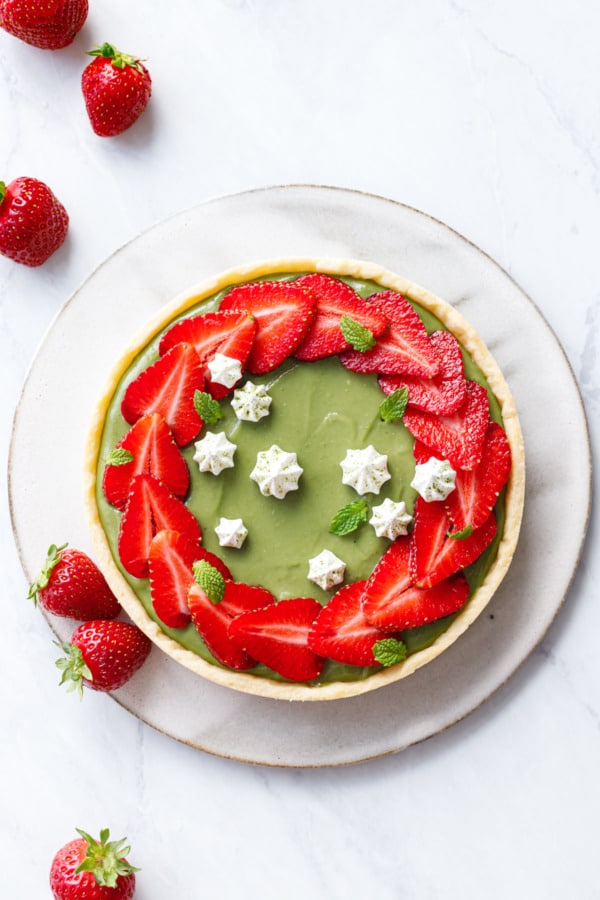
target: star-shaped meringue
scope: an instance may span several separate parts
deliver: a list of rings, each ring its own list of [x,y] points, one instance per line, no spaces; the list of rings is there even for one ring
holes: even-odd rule
[[[231,388],[242,378],[242,369],[241,362],[237,359],[217,352],[214,356],[207,364],[211,377],[212,382],[219,384],[227,388]]]
[[[208,432],[205,437],[195,443],[195,453],[193,458],[198,464],[200,472],[209,472],[216,476],[223,470],[234,466],[233,456],[237,448],[235,444],[229,441],[223,432]]]
[[[275,443],[266,451],[260,451],[257,455],[257,462],[249,477],[258,484],[261,493],[265,496],[272,496],[278,499],[283,499],[287,493],[298,489],[298,481],[303,472],[303,468],[298,463],[296,453],[283,450]]]
[[[381,454],[371,445],[363,449],[349,449],[340,464],[343,472],[342,484],[351,486],[361,495],[368,493],[379,494],[382,485],[391,478],[387,466],[387,455]]]
[[[433,456],[425,463],[416,465],[415,472],[411,485],[426,502],[445,500],[450,493],[455,489],[456,472],[447,460],[441,460]]]
[[[241,548],[248,534],[248,530],[245,526],[241,518],[231,519],[225,517],[221,517],[218,525],[214,529],[219,541],[220,547],[228,547],[236,549]]]
[[[247,421],[256,422],[260,419],[269,415],[269,409],[272,402],[272,398],[268,393],[264,385],[257,385],[249,380],[244,386],[235,390],[231,401],[231,405],[238,419]]]
[[[369,521],[378,537],[386,537],[393,541],[401,535],[406,535],[408,532],[408,527],[412,521],[412,516],[407,513],[405,502],[401,501],[396,502],[387,497],[383,503],[372,508],[373,515]]]
[[[329,550],[324,549],[321,553],[309,560],[309,566],[308,579],[315,583],[324,590],[328,590],[335,586],[343,581],[346,567],[345,563]]]

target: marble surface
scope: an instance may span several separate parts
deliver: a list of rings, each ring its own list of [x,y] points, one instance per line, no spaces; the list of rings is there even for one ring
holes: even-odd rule
[[[600,295],[596,272],[600,160],[599,71],[595,41],[600,14],[590,0],[540,12],[538,3],[435,0],[405,9],[388,0],[372,0],[367,14],[359,2],[276,3],[272,0],[174,0],[160,19],[148,16],[146,3],[106,1],[93,5],[86,27],[73,46],[55,53],[35,50],[0,32],[0,156],[3,180],[30,174],[47,181],[69,209],[72,227],[66,244],[42,269],[28,270],[0,257],[1,469],[4,481],[14,409],[36,348],[64,302],[108,255],[149,225],[212,197],[271,184],[329,184],[391,197],[441,219],[489,253],[530,296],[561,341],[587,408],[593,449],[598,444]],[[136,898],[193,900],[205,893],[218,896],[363,897],[367,891],[383,898],[595,898],[599,894],[593,867],[599,808],[600,695],[597,514],[593,507],[588,539],[565,603],[540,645],[490,700],[453,728],[390,757],[341,768],[277,769],[241,764],[200,752],[146,727],[110,698],[90,693],[81,704],[56,687],[55,653],[45,621],[26,600],[26,580],[13,542],[7,502],[1,504],[4,617],[1,693],[0,789],[3,799],[0,852],[6,896],[44,897],[52,854],[79,827],[128,835],[140,873]],[[103,140],[92,135],[78,90],[85,49],[104,39],[148,58],[155,93],[143,120],[120,138]],[[560,455],[569,440],[553,432],[553,396],[547,396],[547,439]]]

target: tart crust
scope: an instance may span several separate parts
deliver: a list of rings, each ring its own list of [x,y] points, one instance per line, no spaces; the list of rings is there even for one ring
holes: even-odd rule
[[[85,447],[84,468],[84,507],[97,561],[114,593],[133,622],[166,654],[199,676],[225,687],[254,695],[284,700],[318,701],[344,698],[365,693],[400,680],[436,658],[462,635],[487,606],[508,570],[517,545],[523,511],[525,482],[525,458],[522,434],[513,398],[499,366],[475,330],[456,309],[427,290],[373,263],[358,260],[326,258],[290,258],[264,261],[229,270],[202,282],[176,297],[159,311],[131,341],[109,375],[105,388],[94,410]],[[230,286],[265,276],[283,273],[317,272],[374,281],[384,288],[400,292],[434,314],[451,331],[484,374],[500,406],[505,430],[511,448],[512,468],[505,495],[505,524],[496,557],[481,584],[447,629],[428,647],[412,654],[399,664],[381,670],[362,680],[333,682],[314,686],[292,683],[225,669],[206,661],[165,634],[148,614],[115,563],[101,522],[96,500],[96,486],[99,451],[106,414],[117,385],[133,360],[149,341],[174,318],[201,301]]]

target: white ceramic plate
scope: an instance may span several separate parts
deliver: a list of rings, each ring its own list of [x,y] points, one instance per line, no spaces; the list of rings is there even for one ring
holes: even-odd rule
[[[409,678],[364,696],[323,703],[289,703],[238,693],[200,679],[155,649],[139,674],[112,696],[140,719],[180,741],[218,755],[260,764],[305,767],[348,764],[397,751],[439,732],[469,714],[505,682],[543,637],[565,596],[579,558],[589,515],[591,462],[586,420],[577,386],[560,344],[535,306],[488,256],[442,223],[404,205],[362,193],[315,186],[292,186],[263,189],[217,199],[175,216],[145,232],[110,257],[68,301],[50,329],[31,367],[16,414],[10,457],[9,486],[14,530],[26,578],[33,581],[50,543],[62,541],[91,552],[82,506],[81,470],[84,440],[93,407],[113,364],[134,335],[166,301],[205,278],[234,266],[270,258],[308,256],[347,257],[373,261],[427,288],[456,307],[479,332],[504,372],[517,404],[526,444],[527,488],[521,540],[512,567],[487,610],[449,650]],[[569,434],[558,455],[548,430],[547,399],[553,397],[552,435]],[[68,639],[73,624],[53,617],[50,624],[61,639]],[[556,508],[564,516],[559,544],[554,539],[553,522]]]

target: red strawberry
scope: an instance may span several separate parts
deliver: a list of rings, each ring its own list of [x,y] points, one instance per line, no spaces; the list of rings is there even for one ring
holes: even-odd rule
[[[410,568],[410,551],[411,539],[409,535],[399,537],[388,547],[365,584],[361,599],[363,611],[368,620],[375,622],[375,618],[371,616],[375,608],[384,608],[394,603],[395,597],[408,589],[413,583],[413,575]]]
[[[234,617],[273,604],[275,599],[271,593],[262,587],[243,584],[227,580],[223,585],[223,594],[220,600],[212,600],[206,590],[197,582],[192,583],[188,595],[188,603],[193,622],[213,656],[224,665],[237,670],[252,668],[257,663],[230,634],[229,629]]]
[[[140,871],[126,860],[131,848],[126,845],[126,839],[111,842],[109,829],[101,829],[99,841],[80,829],[76,829],[80,837],[69,842],[57,852],[52,862],[50,872],[50,886],[54,900],[130,900],[134,895],[136,879],[134,873]]]
[[[60,49],[70,44],[83,25],[88,15],[88,0],[45,0],[44,4],[36,0],[0,0],[0,26],[8,32],[26,43],[42,49]]]
[[[95,690],[104,692],[116,690],[125,684],[143,664],[150,652],[151,643],[148,637],[132,623],[116,620],[91,620],[79,626],[72,635],[70,643],[60,645],[67,656],[57,661],[57,666],[62,672],[60,684],[68,684],[68,690],[78,689],[81,694],[85,685]]]
[[[409,302],[400,294],[394,291],[385,291],[370,296],[366,302],[386,317],[390,324],[388,331],[378,340],[376,346],[366,352],[351,350],[344,352],[340,358],[344,365],[353,371],[362,373],[399,374],[406,373],[417,377],[430,378],[437,374],[440,364],[438,356],[430,341],[423,323]]]
[[[161,356],[177,344],[191,344],[205,366],[217,352],[238,359],[243,365],[248,357],[256,329],[256,323],[251,315],[244,311],[238,312],[234,310],[227,312],[219,310],[218,312],[208,312],[203,315],[193,316],[175,323],[162,336],[158,349]]]
[[[100,136],[115,136],[125,131],[137,120],[146,107],[150,98],[152,85],[150,74],[139,58],[119,52],[109,42],[88,53],[96,58],[84,68],[81,82],[85,105],[94,132]]]
[[[309,291],[316,300],[316,314],[308,333],[293,354],[302,361],[310,361],[338,354],[350,347],[339,327],[342,316],[349,316],[371,332],[375,338],[384,332],[388,325],[387,318],[369,305],[347,284],[339,279],[323,274],[315,273],[297,278],[295,283],[302,286]]]
[[[403,418],[404,425],[416,438],[427,446],[437,458],[448,460],[454,469],[474,469],[481,460],[484,439],[489,419],[489,403],[486,389],[475,381],[467,381],[465,402],[450,416],[440,416],[414,409],[407,409]]]
[[[466,385],[462,353],[457,340],[449,331],[435,331],[430,336],[430,341],[440,359],[440,368],[437,374],[429,379],[420,378],[408,375],[380,375],[379,380],[380,387],[387,395],[405,386],[408,390],[408,406],[439,415],[451,415],[461,406],[465,399]]]
[[[8,186],[0,180],[0,253],[17,262],[32,267],[41,266],[64,242],[68,230],[69,218],[64,207],[46,184],[34,178],[22,177],[13,180]]]
[[[155,534],[163,530],[179,531],[195,543],[201,541],[201,529],[196,519],[184,503],[172,495],[162,483],[148,474],[143,474],[134,478],[125,510],[121,520],[118,541],[118,550],[121,563],[128,573],[139,578],[147,577],[151,542]]]
[[[196,390],[202,391],[204,387],[204,379],[203,368],[193,347],[188,344],[178,344],[143,371],[127,387],[121,405],[121,412],[126,421],[133,424],[143,416],[158,412],[166,421],[178,445],[183,447],[197,436],[203,423],[194,406],[194,394]]]
[[[365,617],[370,623],[386,632],[396,632],[421,626],[458,611],[468,599],[469,586],[463,574],[457,574],[427,589],[412,585],[406,586],[402,577],[396,582],[396,574],[383,558],[368,581],[361,601]]]
[[[230,573],[224,563],[198,543],[191,540],[184,535],[172,530],[162,530],[157,533],[150,544],[149,557],[149,574],[152,604],[157,615],[166,626],[174,628],[184,628],[191,619],[187,599],[188,591],[194,580],[193,563],[204,559],[220,571],[224,578],[231,578]]]
[[[103,489],[107,500],[118,509],[124,509],[133,478],[142,473],[149,473],[162,482],[170,492],[179,497],[184,497],[189,487],[189,471],[184,458],[174,441],[172,433],[162,416],[156,413],[140,418],[117,444],[115,450],[109,454],[103,477]]]
[[[220,310],[248,311],[256,320],[257,327],[253,346],[246,363],[247,370],[254,374],[264,374],[276,368],[294,352],[307,333],[315,314],[315,300],[306,290],[292,282],[272,282],[267,281],[244,284],[233,288],[221,301]]]
[[[448,537],[450,522],[442,501],[425,503],[419,496],[415,505],[414,514],[415,522],[411,537],[411,552],[410,565],[414,580],[418,587],[429,588],[465,568],[476,560],[490,544],[496,534],[497,526],[495,517],[492,513],[483,525],[464,538],[454,538]]]
[[[457,470],[455,490],[449,495],[445,503],[452,525],[452,531],[461,531],[468,526],[476,530],[487,520],[501,490],[507,482],[511,467],[511,451],[505,432],[499,424],[490,421],[485,436],[480,464],[472,470]]]
[[[390,636],[367,621],[361,606],[361,598],[366,582],[360,581],[345,586],[333,595],[326,606],[322,608],[309,634],[308,645],[317,654],[349,665],[362,666],[374,666],[379,665],[373,654],[373,644]]]
[[[285,678],[295,681],[309,681],[318,677],[324,664],[324,659],[312,651],[308,644],[308,637],[314,622],[322,608],[318,602],[311,598],[295,598],[281,601],[261,609],[243,614],[232,620],[229,630],[230,637],[255,658]]]
[[[41,573],[29,588],[29,597],[55,615],[84,621],[90,619],[113,619],[120,613],[120,606],[100,570],[87,554],[75,549],[66,549],[66,544],[60,547],[51,544]]]

